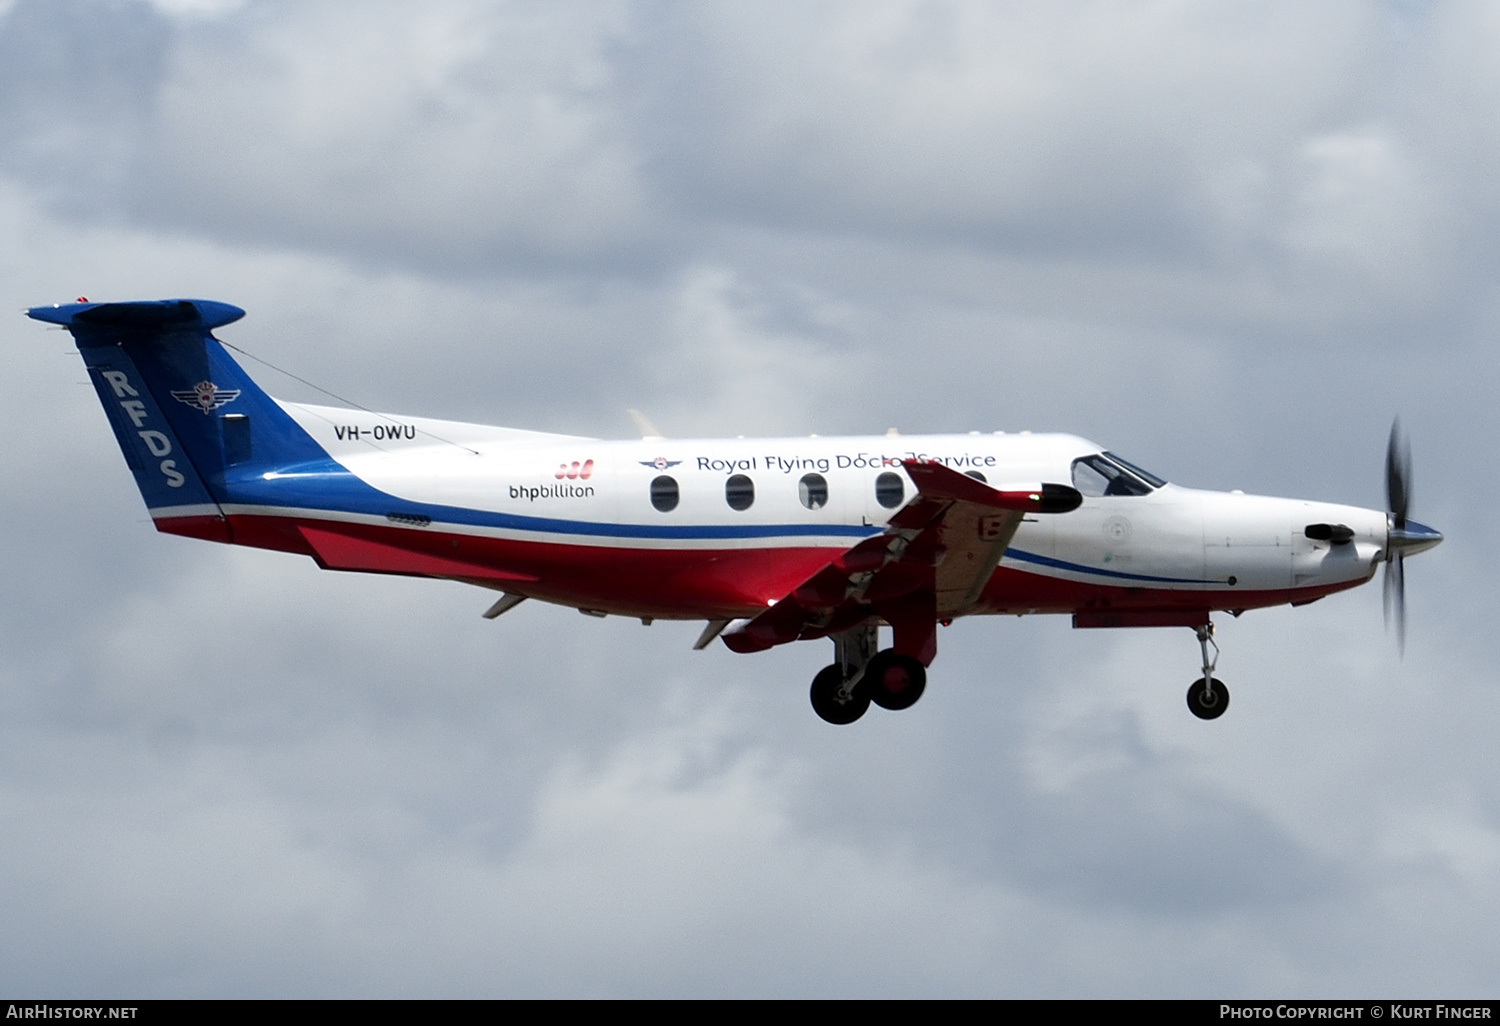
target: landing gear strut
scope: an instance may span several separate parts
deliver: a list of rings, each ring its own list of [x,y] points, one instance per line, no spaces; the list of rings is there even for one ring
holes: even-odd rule
[[[1213,639],[1214,629],[1210,622],[1195,629],[1202,650],[1203,662],[1202,677],[1191,685],[1187,693],[1187,703],[1191,712],[1200,719],[1209,720],[1218,718],[1227,710],[1230,699],[1228,688],[1213,676],[1220,650]],[[1209,656],[1209,647],[1213,647],[1213,658]]]
[[[918,659],[889,649],[878,652],[878,634],[876,625],[865,625],[833,635],[837,660],[818,673],[811,684],[810,699],[814,709],[825,721],[840,725],[852,723],[864,714],[872,702],[888,710],[907,709],[918,700],[925,689],[926,669]]]

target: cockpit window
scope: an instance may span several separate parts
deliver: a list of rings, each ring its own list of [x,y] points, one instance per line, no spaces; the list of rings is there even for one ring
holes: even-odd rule
[[[1107,451],[1102,454],[1115,463],[1125,468],[1150,485],[1153,489],[1162,487],[1167,484],[1165,480],[1124,459],[1113,453]]]
[[[1107,452],[1074,460],[1072,467],[1072,479],[1075,488],[1086,497],[1115,496],[1144,496],[1167,482]]]

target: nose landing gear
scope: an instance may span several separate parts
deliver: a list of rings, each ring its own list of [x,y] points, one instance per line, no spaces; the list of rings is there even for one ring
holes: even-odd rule
[[[1202,650],[1203,662],[1202,676],[1189,687],[1186,698],[1189,709],[1195,716],[1205,720],[1216,719],[1228,709],[1230,698],[1228,688],[1213,676],[1220,649],[1213,640],[1214,628],[1210,622],[1195,629]],[[1213,649],[1213,657],[1208,656],[1210,645]]]

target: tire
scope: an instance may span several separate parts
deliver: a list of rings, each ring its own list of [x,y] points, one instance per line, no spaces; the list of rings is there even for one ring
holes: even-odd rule
[[[1187,703],[1191,712],[1200,719],[1209,720],[1216,719],[1226,711],[1230,702],[1230,695],[1226,686],[1220,680],[1212,679],[1212,704],[1204,703],[1207,692],[1204,681],[1200,678],[1191,685],[1187,693]]]
[[[831,664],[818,673],[813,680],[810,691],[810,700],[814,710],[824,721],[837,725],[846,725],[859,719],[868,709],[871,700],[863,688],[856,688],[854,694],[846,701],[839,701],[838,693],[843,683],[842,672],[839,664]]]
[[[887,649],[879,653],[870,660],[860,684],[860,690],[868,695],[870,700],[884,709],[895,711],[909,708],[920,699],[925,689],[926,670],[919,660]]]

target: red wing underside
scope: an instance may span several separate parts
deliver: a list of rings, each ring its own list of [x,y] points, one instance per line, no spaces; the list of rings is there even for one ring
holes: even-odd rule
[[[883,534],[864,540],[832,561],[784,598],[736,630],[723,636],[727,646],[738,652],[758,651],[792,641],[826,636],[878,618],[894,627],[896,650],[929,664],[936,653],[935,623],[963,614],[975,605],[1027,510],[1041,510],[1041,488],[1000,491],[939,464],[910,461],[903,464],[918,490],[918,496],[892,516]]]

